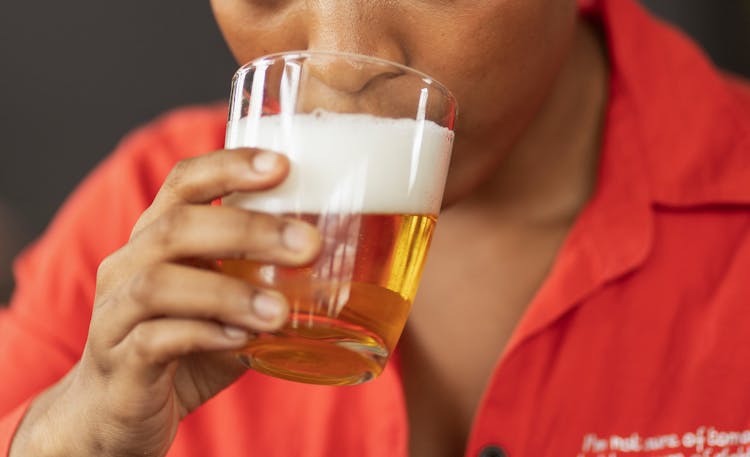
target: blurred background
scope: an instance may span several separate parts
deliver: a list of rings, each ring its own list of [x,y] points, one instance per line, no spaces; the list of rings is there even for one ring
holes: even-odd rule
[[[177,106],[223,99],[227,96],[231,77],[236,65],[226,49],[212,18],[208,1],[103,2],[96,0],[80,0],[76,2],[9,2],[4,6],[0,21],[0,303],[7,301],[12,289],[11,260],[21,248],[39,235],[64,199],[89,170],[106,155],[127,132],[164,111]],[[750,0],[643,0],[644,4],[660,15],[677,24],[700,41],[718,64],[734,72],[750,76]]]

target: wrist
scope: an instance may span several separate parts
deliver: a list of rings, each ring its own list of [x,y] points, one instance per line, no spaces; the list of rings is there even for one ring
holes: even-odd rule
[[[54,418],[52,411],[42,407],[41,403],[46,403],[46,398],[41,396],[32,403],[21,421],[11,442],[9,457],[53,457],[93,455],[74,451],[66,440],[75,440],[74,436],[58,425],[65,422],[65,418]]]
[[[84,422],[79,419],[85,415],[80,414],[81,402],[70,402],[67,395],[72,371],[65,378],[41,394],[32,401],[17,429],[11,443],[9,457],[82,457],[100,455],[92,449],[87,449],[86,443],[92,442],[87,436],[88,429]]]

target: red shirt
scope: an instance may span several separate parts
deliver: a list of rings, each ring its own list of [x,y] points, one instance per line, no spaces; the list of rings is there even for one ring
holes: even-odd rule
[[[476,456],[490,444],[498,447],[482,455],[537,456],[713,456],[750,455],[750,124],[750,90],[717,72],[698,49],[679,33],[647,16],[632,0],[609,0],[597,3],[587,13],[600,22],[607,38],[612,72],[598,183],[593,197],[572,228],[546,281],[533,299],[499,360],[479,407],[465,455]],[[30,398],[60,378],[78,360],[86,339],[97,265],[104,257],[124,244],[136,219],[148,205],[176,160],[222,147],[225,115],[224,107],[181,109],[134,133],[75,192],[42,238],[16,264],[18,287],[9,309],[0,312],[0,358],[3,362],[0,401],[0,455],[7,454],[7,446]],[[341,388],[296,384],[251,372],[184,420],[169,455],[173,457],[222,456],[406,456],[408,447],[407,415],[396,361],[377,379],[361,386]]]

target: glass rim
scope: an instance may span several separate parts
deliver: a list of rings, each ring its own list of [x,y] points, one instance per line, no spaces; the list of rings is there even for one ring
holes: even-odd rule
[[[289,60],[313,58],[317,56],[338,57],[347,58],[371,64],[386,65],[394,67],[400,70],[417,76],[427,85],[437,88],[449,101],[454,107],[454,111],[458,109],[457,100],[451,91],[442,83],[426,73],[408,66],[382,58],[368,55],[348,52],[336,51],[310,50],[291,50],[268,54],[257,58],[239,67],[237,73],[249,70],[263,63],[280,60]]]

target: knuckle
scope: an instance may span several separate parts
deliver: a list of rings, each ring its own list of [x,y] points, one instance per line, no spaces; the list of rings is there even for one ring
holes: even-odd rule
[[[96,340],[94,341],[89,341],[84,349],[84,352],[81,359],[87,362],[87,366],[90,366],[100,377],[109,378],[114,371],[114,365],[108,356],[104,345],[101,341]]]
[[[174,351],[178,354],[188,354],[196,352],[200,350],[201,346],[196,340],[191,338],[192,339],[185,339],[179,342],[175,343]]]
[[[256,249],[261,250],[269,249],[278,245],[280,240],[279,236],[283,224],[281,220],[274,216],[261,213],[247,213],[242,220],[242,233],[253,235],[251,237],[243,236],[244,241],[251,241]]]
[[[143,325],[138,325],[131,331],[130,336],[132,351],[132,356],[137,360],[142,362],[151,363],[155,362],[155,343],[154,338],[151,332],[149,332],[147,327]]]
[[[240,155],[236,152],[231,152],[226,150],[215,152],[215,154],[212,157],[214,161],[216,168],[220,170],[225,170],[236,165],[236,158]]]
[[[163,186],[171,194],[179,199],[183,199],[187,198],[198,190],[195,177],[195,170],[201,169],[193,165],[198,158],[190,158],[182,160],[175,165],[169,174]]]
[[[140,216],[134,225],[130,235],[130,239],[131,241],[138,236],[138,235],[144,228],[149,226],[153,220],[155,220],[162,211],[159,202],[161,198],[161,193],[159,193],[148,207],[144,211]]]
[[[261,289],[250,283],[246,281],[242,280],[236,280],[234,283],[236,287],[232,289],[235,295],[239,296],[244,298],[247,303],[241,303],[241,305],[249,304],[261,293]]]
[[[232,182],[232,170],[237,169],[237,154],[233,154],[228,151],[223,151],[216,154],[214,158],[215,160],[215,167],[218,179],[217,184],[218,193],[224,195],[228,194],[236,189]]]
[[[84,359],[90,358],[95,360],[100,358],[100,356],[104,351],[105,347],[104,339],[100,327],[100,323],[103,318],[102,313],[101,309],[95,308],[92,312],[91,322],[89,328],[87,339],[83,354],[81,358]]]
[[[186,208],[181,206],[176,206],[164,213],[159,219],[155,225],[156,237],[159,243],[163,245],[172,245],[175,241],[177,237],[177,231],[188,222],[188,212]]]
[[[130,288],[130,295],[133,300],[138,303],[147,303],[152,299],[154,295],[164,283],[164,276],[160,267],[156,266],[150,266],[135,275]]]
[[[189,175],[191,170],[194,159],[190,158],[188,159],[184,159],[177,162],[168,175],[164,184],[172,188],[179,188],[181,184],[185,181],[185,177]]]
[[[257,289],[245,281],[239,280],[227,281],[225,285],[217,288],[215,295],[218,299],[219,306],[221,306],[221,312],[233,315],[243,315],[249,312],[254,298],[258,293]],[[215,318],[220,316],[211,316]]]
[[[123,269],[122,265],[125,247],[109,255],[102,260],[97,267],[96,278],[96,296],[101,297],[106,295],[117,287]]]
[[[237,213],[236,224],[233,225],[237,228],[233,232],[238,240],[247,237],[247,235],[252,233],[258,230],[258,225],[260,221],[260,217],[258,215],[248,212],[240,211]]]
[[[115,260],[114,258],[117,253],[113,253],[103,259],[100,263],[97,269],[97,277],[100,280],[106,280],[109,276],[114,266]]]

